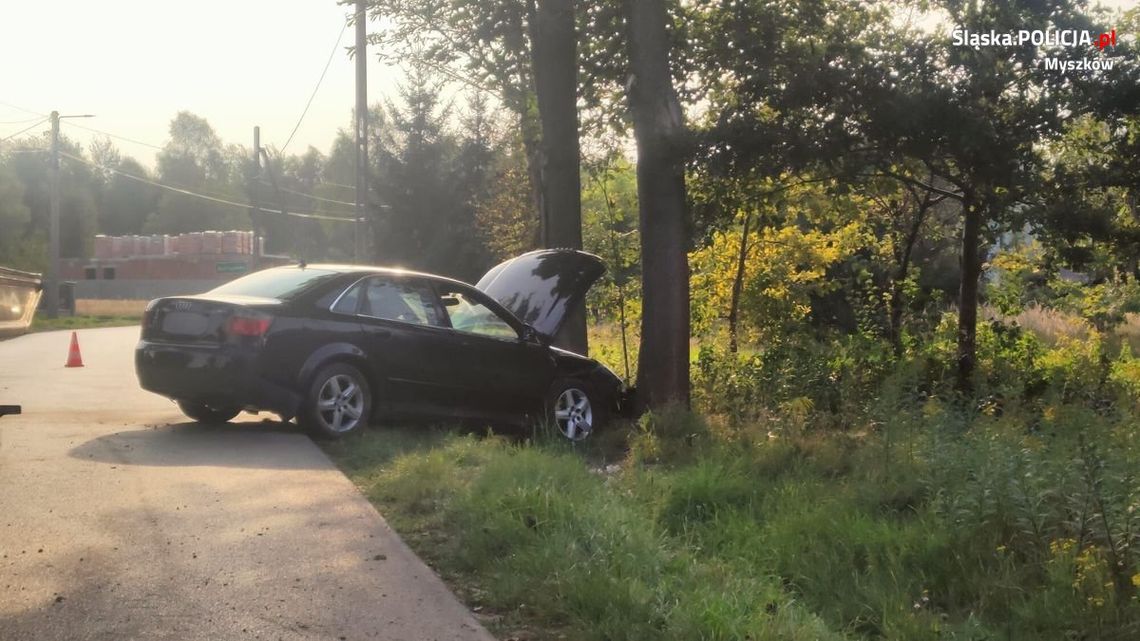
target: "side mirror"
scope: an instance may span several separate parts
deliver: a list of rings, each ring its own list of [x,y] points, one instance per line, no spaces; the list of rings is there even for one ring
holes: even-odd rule
[[[446,307],[452,307],[461,304],[458,298],[454,296],[447,296],[445,295],[440,298],[442,304]]]
[[[523,330],[520,338],[524,342],[533,343],[543,345],[545,345],[542,335],[538,333],[536,329],[530,325],[526,325]]]

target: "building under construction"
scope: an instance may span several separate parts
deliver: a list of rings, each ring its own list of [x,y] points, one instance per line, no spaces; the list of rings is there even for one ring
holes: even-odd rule
[[[61,280],[75,281],[75,298],[92,299],[147,299],[170,295],[201,293],[239,276],[264,268],[289,263],[291,259],[285,256],[266,256],[263,250],[264,238],[258,238],[260,247],[254,247],[255,237],[251,231],[206,231],[174,235],[124,236],[95,236],[93,258],[73,258],[62,261]]]

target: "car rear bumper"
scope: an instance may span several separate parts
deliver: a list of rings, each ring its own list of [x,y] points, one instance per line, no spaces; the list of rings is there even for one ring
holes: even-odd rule
[[[141,340],[136,347],[135,364],[140,386],[145,390],[177,400],[185,400],[217,405],[234,405],[242,408],[269,411],[288,416],[295,416],[301,399],[297,392],[265,379],[256,369],[255,354],[226,346],[203,346],[157,343]]]

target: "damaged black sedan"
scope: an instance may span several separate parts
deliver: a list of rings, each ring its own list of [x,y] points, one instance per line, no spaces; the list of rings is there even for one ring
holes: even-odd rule
[[[551,345],[570,311],[583,304],[586,291],[605,271],[598,257],[574,250],[539,250],[513,258],[493,268],[474,286],[444,277],[395,269],[330,265],[278,267],[253,273],[200,295],[159,298],[148,304],[136,353],[136,368],[141,387],[174,400],[186,415],[203,422],[225,422],[243,411],[267,411],[298,422],[320,436],[337,437],[356,431],[373,419],[425,418],[519,424],[530,421],[548,422],[570,440],[583,440],[623,405],[625,390],[621,379],[597,361]]]

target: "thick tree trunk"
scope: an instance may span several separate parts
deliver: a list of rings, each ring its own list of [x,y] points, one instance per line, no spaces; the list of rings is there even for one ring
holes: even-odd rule
[[[976,199],[968,197],[963,202],[964,225],[962,234],[961,257],[961,279],[960,284],[957,347],[957,365],[956,388],[963,393],[972,391],[973,375],[976,362],[976,338],[979,282],[981,273],[980,241],[982,216],[980,205]]]
[[[552,248],[582,249],[580,162],[577,104],[577,66],[574,0],[538,0],[532,18],[532,54],[536,94],[542,133],[541,175],[544,189],[540,223],[542,246]],[[585,310],[584,305],[571,316],[559,334],[559,346],[584,354],[588,351]]]
[[[520,115],[520,129],[522,142],[526,160],[527,173],[530,189],[534,214],[538,222],[535,228],[535,234],[531,239],[531,247],[543,247],[543,233],[542,229],[546,215],[546,201],[544,197],[544,188],[542,172],[542,167],[544,163],[540,128],[535,114],[527,112]]]
[[[655,408],[671,402],[689,403],[689,274],[686,251],[687,237],[683,142],[685,135],[683,116],[670,76],[666,5],[663,0],[625,0],[629,32],[628,42],[631,77],[629,83],[629,102],[638,150],[637,170],[643,289],[642,331],[638,362],[638,401],[642,408]]]

